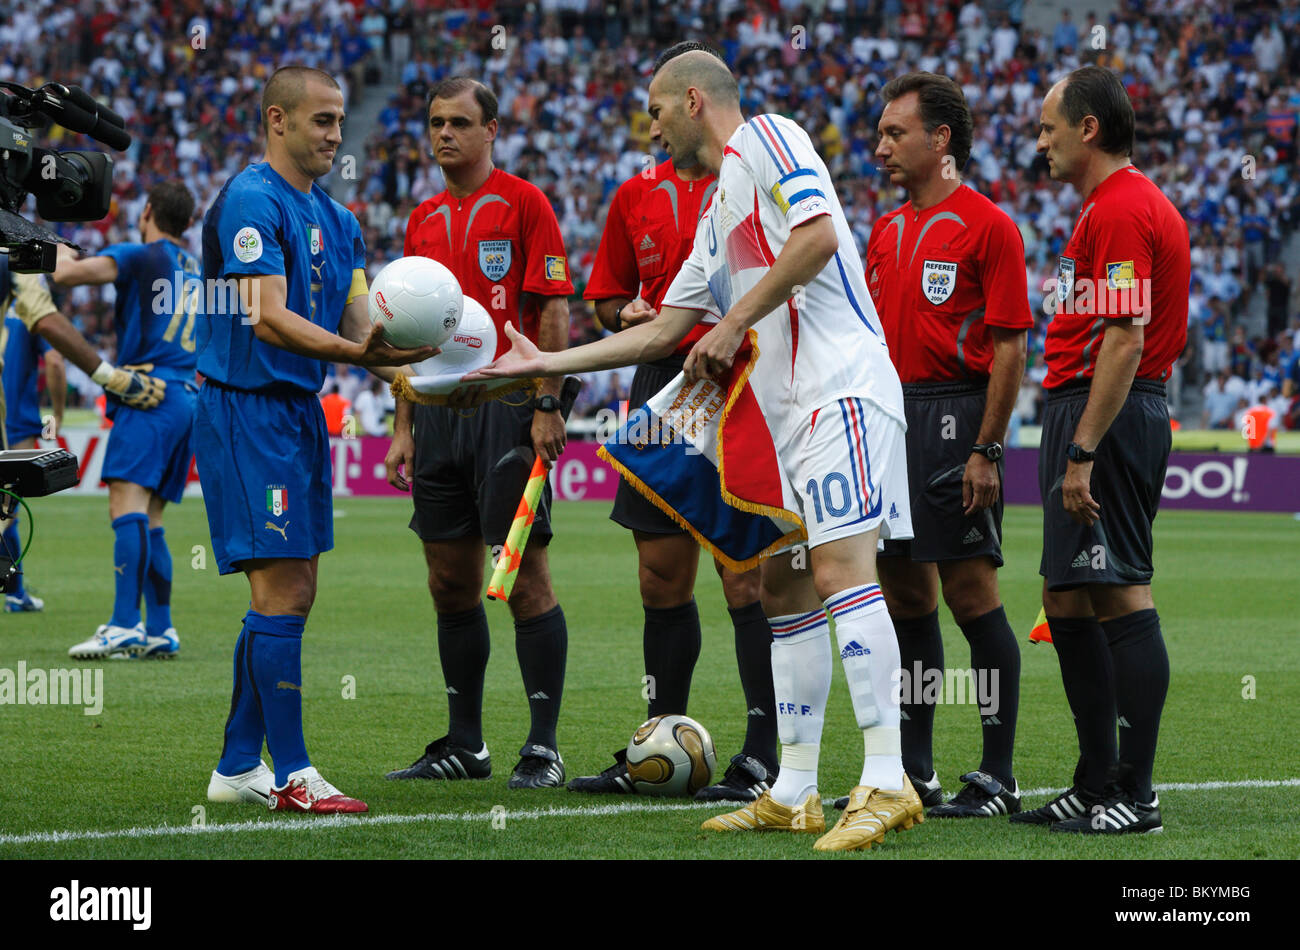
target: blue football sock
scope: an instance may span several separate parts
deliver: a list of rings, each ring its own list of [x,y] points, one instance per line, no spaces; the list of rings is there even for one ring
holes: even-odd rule
[[[149,561],[149,545],[148,516],[143,513],[131,513],[115,519],[111,524],[115,534],[114,556],[115,602],[110,624],[129,629],[139,623],[141,618],[140,599]]]
[[[152,635],[159,636],[172,626],[170,607],[170,598],[172,582],[172,559],[165,540],[164,528],[159,527],[149,530],[149,556],[146,582],[143,589],[146,629]]]
[[[4,553],[16,562],[21,553],[21,543],[19,535],[18,522],[16,517],[3,532],[2,540]],[[15,588],[11,595],[22,597],[25,592],[23,577],[21,569],[15,576]]]
[[[260,760],[265,734],[262,711],[253,685],[248,645],[250,640],[246,620],[235,647],[233,670],[233,685],[230,711],[225,728],[223,750],[217,770],[221,775],[232,776],[241,774],[256,767]]]
[[[302,729],[301,706],[301,647],[306,618],[294,615],[267,616],[250,610],[245,618],[250,641],[251,670],[262,712],[268,747],[273,760],[277,787],[285,786],[289,774],[310,765]]]

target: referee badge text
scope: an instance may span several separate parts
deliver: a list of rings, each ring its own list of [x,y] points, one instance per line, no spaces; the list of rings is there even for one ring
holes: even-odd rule
[[[957,264],[953,262],[925,260],[921,277],[923,293],[932,305],[938,305],[947,301],[954,291],[957,274]]]
[[[488,240],[478,242],[479,253],[478,258],[481,271],[488,280],[497,281],[504,277],[510,268],[512,257],[512,248],[510,240]]]

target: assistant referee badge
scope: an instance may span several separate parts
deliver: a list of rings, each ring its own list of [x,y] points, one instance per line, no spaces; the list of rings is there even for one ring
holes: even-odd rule
[[[566,281],[566,260],[564,256],[549,255],[545,255],[545,272],[547,280],[562,281]]]
[[[925,260],[921,277],[923,293],[932,305],[938,305],[947,301],[954,291],[958,268],[956,262]]]

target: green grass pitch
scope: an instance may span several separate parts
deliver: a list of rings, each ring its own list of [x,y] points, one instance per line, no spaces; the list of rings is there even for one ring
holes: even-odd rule
[[[383,773],[408,763],[445,727],[445,702],[419,544],[406,528],[409,500],[336,499],[336,549],[321,558],[319,593],[304,648],[304,713],[309,751],[327,779],[371,804],[370,815],[344,821],[271,814],[250,805],[209,805],[204,789],[219,752],[229,695],[231,652],[248,599],[243,578],[217,576],[200,500],[168,510],[168,541],[175,560],[174,617],[183,642],[180,657],[171,662],[101,662],[105,705],[97,717],[71,706],[0,705],[0,858],[813,858],[812,837],[802,835],[707,835],[698,824],[719,809],[635,796],[596,798],[561,791],[509,792],[505,785],[526,730],[526,709],[506,606],[487,604],[494,642],[486,687],[485,728],[495,772],[489,781],[389,783]],[[1295,735],[1300,719],[1300,641],[1295,592],[1300,526],[1291,516],[1165,512],[1157,520],[1156,595],[1174,671],[1157,764],[1157,783],[1201,784],[1293,780],[1278,787],[1174,788],[1160,793],[1167,832],[1150,838],[1080,840],[996,821],[927,822],[867,853],[829,859],[1022,858],[1285,858],[1300,855],[1300,826],[1292,820],[1300,775]],[[640,611],[632,539],[608,521],[606,503],[561,503],[550,563],[569,627],[568,677],[559,737],[570,777],[599,771],[643,718]],[[74,667],[65,651],[107,618],[113,592],[106,498],[55,497],[34,502],[38,523],[27,578],[48,605],[44,613],[0,617],[0,669]],[[1024,644],[1017,776],[1024,789],[1059,788],[1068,781],[1075,741],[1052,649]],[[705,635],[688,711],[711,729],[723,764],[740,744],[745,708],[735,668],[732,634],[715,574],[705,565],[696,591]],[[1022,639],[1038,611],[1040,514],[1032,508],[1008,509],[1002,597]],[[862,747],[838,668],[822,750],[821,792],[828,797],[845,793],[856,778]],[[935,759],[946,789],[978,762],[979,726],[972,706],[939,707]],[[942,609],[948,667],[970,665],[962,635]]]

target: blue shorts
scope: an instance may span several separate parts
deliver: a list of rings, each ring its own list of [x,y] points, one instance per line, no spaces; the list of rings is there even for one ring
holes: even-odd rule
[[[196,395],[193,383],[180,380],[168,380],[164,400],[152,410],[133,409],[112,398],[108,413],[114,424],[109,434],[101,476],[103,480],[121,480],[145,487],[170,503],[181,502],[193,454],[193,424]]]
[[[269,394],[230,389],[208,380],[200,390],[195,417],[196,456],[214,551],[221,575],[241,570],[240,562],[255,558],[309,559],[333,547],[332,490],[328,433],[318,398],[313,394]]]

